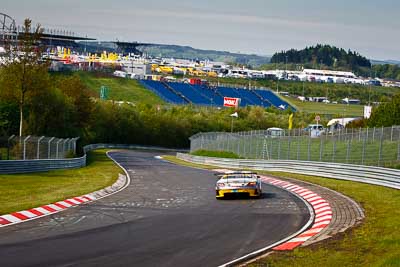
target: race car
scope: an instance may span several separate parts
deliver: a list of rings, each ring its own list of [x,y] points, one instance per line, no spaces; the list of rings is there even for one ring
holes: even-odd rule
[[[216,174],[220,177],[216,184],[216,198],[219,199],[224,197],[228,195],[238,194],[242,194],[247,195],[250,197],[261,197],[262,193],[262,189],[260,177],[256,173],[247,171],[231,171],[233,172],[228,172],[221,174]]]

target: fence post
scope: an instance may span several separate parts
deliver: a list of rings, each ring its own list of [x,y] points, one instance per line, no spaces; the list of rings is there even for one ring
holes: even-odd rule
[[[247,158],[246,153],[247,152],[246,149],[246,138],[244,135],[242,139],[243,139],[243,154],[244,158]]]
[[[51,143],[55,138],[56,137],[52,137],[48,142],[48,159],[52,158],[51,157]]]
[[[60,158],[59,157],[59,144],[62,140],[63,139],[59,139],[56,144],[56,159]]]
[[[13,135],[9,137],[7,143],[7,160],[9,160],[10,154],[10,144],[11,140],[16,136],[14,135]]]
[[[335,158],[336,148],[336,139],[333,138],[333,142],[332,153],[332,162],[335,162]]]
[[[69,138],[68,138],[64,140],[63,143],[63,158],[67,157],[66,156],[66,150],[67,152],[66,145],[67,141],[68,143]]]
[[[400,161],[400,142],[398,142],[398,151],[397,160]]]
[[[365,157],[365,146],[367,139],[364,135],[364,138],[361,155],[361,164],[364,165]]]
[[[392,143],[393,139],[393,132],[394,128],[392,125],[391,130],[391,139],[390,139]]]
[[[348,140],[347,143],[346,158],[346,163],[348,163],[349,159],[350,148],[351,144],[350,140]]]
[[[262,159],[265,160],[265,155],[267,151],[267,140],[265,136],[264,137],[263,141],[262,154]]]
[[[290,131],[289,129],[288,144],[288,148],[287,159],[290,160],[290,156],[291,146],[291,140]]]
[[[372,142],[376,141],[375,140],[375,135],[376,127],[374,127],[373,130],[373,135]]]
[[[204,140],[204,136],[205,135],[201,134],[201,139],[200,148],[202,151],[203,148]]]
[[[28,135],[24,140],[23,143],[23,160],[26,160],[26,141],[32,136]]]
[[[382,125],[381,137],[381,141],[379,143],[379,155],[378,166],[381,166],[382,157],[382,153],[383,139],[383,127]]]
[[[323,138],[320,138],[320,155],[319,160],[322,161],[323,149],[323,143],[324,145],[323,140]]]
[[[361,140],[361,128],[359,128],[359,143]]]
[[[308,158],[307,158],[309,162],[311,158],[310,157],[311,155],[310,154],[311,150],[310,152],[311,146],[311,137],[308,137]]]
[[[353,141],[353,138],[354,128],[352,128],[351,137],[351,141]]]
[[[239,136],[237,144],[237,149],[236,153],[239,157],[240,155],[240,145],[241,139]]]
[[[37,148],[37,159],[41,158],[40,157],[40,143],[43,138],[46,138],[43,136],[38,139]]]
[[[297,142],[297,160],[299,160],[299,156],[300,146],[300,139],[298,139]]]
[[[269,159],[271,159],[272,161],[273,157],[273,143],[272,139],[274,138],[270,138],[270,146],[269,153],[270,151]]]
[[[278,148],[278,160],[280,160],[281,150],[281,137],[279,137]]]

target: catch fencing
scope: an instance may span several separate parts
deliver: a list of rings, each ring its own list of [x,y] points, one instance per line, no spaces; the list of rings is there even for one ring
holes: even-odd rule
[[[81,157],[76,158],[58,159],[44,159],[22,160],[0,160],[0,174],[8,174],[25,173],[38,172],[61,169],[67,169],[80,168],[86,166],[86,153],[92,150],[101,149],[105,148],[108,149],[130,149],[147,150],[167,152],[188,152],[188,150],[180,149],[173,149],[158,147],[143,146],[137,145],[115,144],[92,144],[83,147],[84,155]]]
[[[0,138],[0,160],[27,160],[50,159],[63,159],[69,157],[73,157],[76,153],[76,143],[79,138],[68,138],[64,139],[52,137],[47,137],[43,136],[39,137],[35,136],[13,136],[9,137]]]
[[[195,135],[190,138],[190,151],[193,152],[200,150],[233,152],[242,158],[249,159],[282,160],[312,161],[355,164],[360,165],[387,166],[392,166],[400,162],[400,126],[392,126],[394,127],[347,129],[330,133],[324,131],[318,135],[313,135],[301,129],[287,130],[283,131],[281,135],[272,136],[267,130],[230,133],[222,132],[200,133]]]
[[[195,156],[187,154],[178,153],[177,158],[194,163],[215,166],[225,168],[249,169],[266,171],[295,173],[300,174],[337,179],[360,182],[388,187],[398,189],[400,189],[400,170],[370,166],[361,166],[349,164],[330,163],[320,162],[291,161],[285,160],[255,160],[216,158]]]

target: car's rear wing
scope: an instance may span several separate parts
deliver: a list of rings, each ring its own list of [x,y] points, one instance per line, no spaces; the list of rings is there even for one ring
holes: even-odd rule
[[[218,173],[213,174],[217,176],[232,175],[241,175],[239,174],[246,175],[257,175],[257,173],[256,172],[248,171],[234,171],[230,172]]]

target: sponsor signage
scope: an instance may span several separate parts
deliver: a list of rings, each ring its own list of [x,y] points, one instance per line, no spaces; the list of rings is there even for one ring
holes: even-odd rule
[[[364,106],[364,118],[369,119],[372,113],[372,106]]]
[[[227,107],[238,107],[240,102],[240,98],[224,97],[224,106]]]

